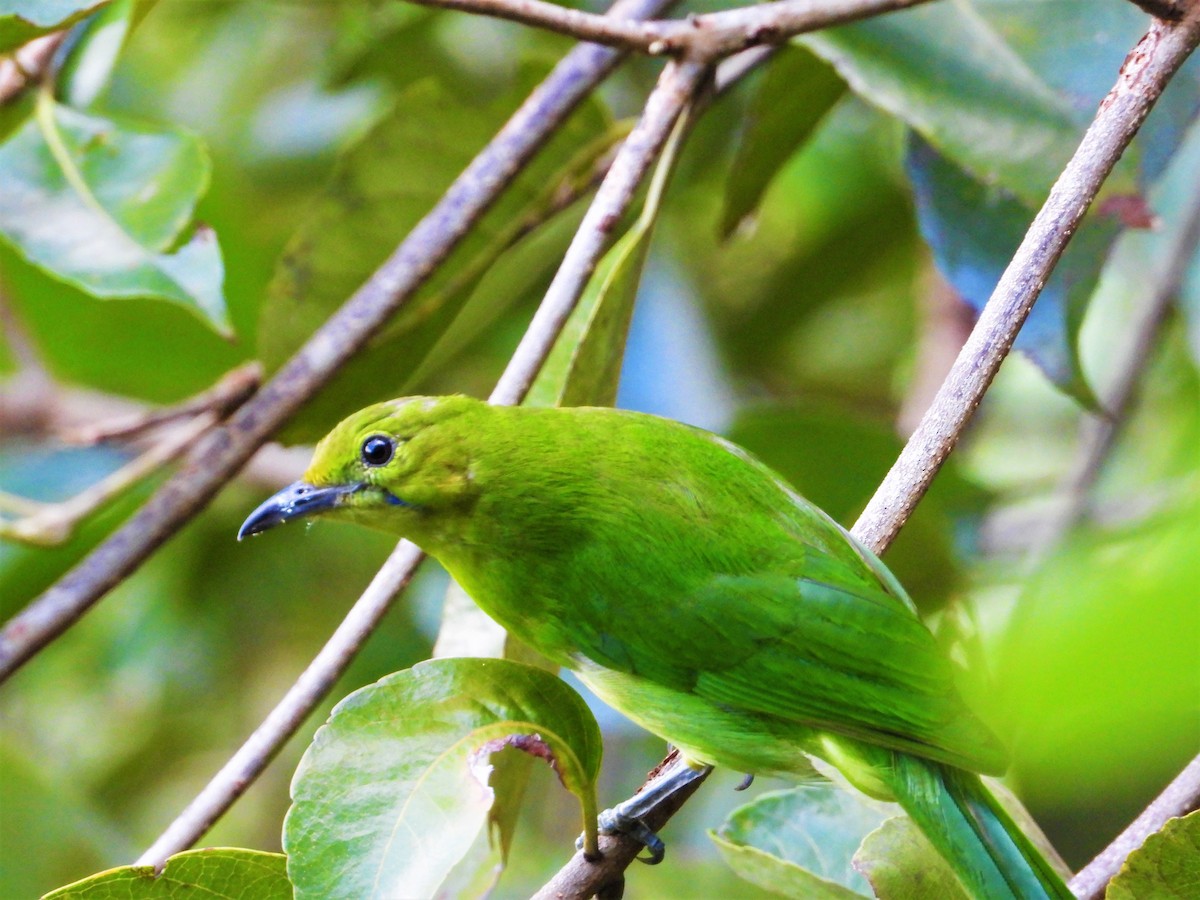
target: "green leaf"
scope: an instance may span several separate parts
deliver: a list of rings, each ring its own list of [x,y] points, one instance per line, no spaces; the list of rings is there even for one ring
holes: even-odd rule
[[[1005,190],[982,183],[938,153],[918,136],[910,139],[905,163],[913,188],[919,226],[941,272],[964,301],[980,314],[1037,212],[1035,207],[1022,202]],[[1017,339],[1014,347],[1026,353],[1058,388],[1094,412],[1100,405],[1086,380],[1079,357],[1078,337],[1083,318],[1121,225],[1115,217],[1096,212],[1085,218],[1042,291]]]
[[[909,124],[932,145],[985,183],[999,183],[1029,202],[1040,202],[1072,153],[1081,132],[1071,108],[1012,49],[966,1],[960,0],[921,7],[805,36],[800,41],[830,62],[855,92]]]
[[[747,123],[727,179],[720,233],[726,238],[756,209],[763,194],[780,169],[807,140],[828,111],[845,94],[846,84],[829,65],[802,47],[783,48],[771,62],[747,114]]]
[[[105,4],[108,0],[0,0],[0,53],[6,53],[41,35],[67,27]]]
[[[152,866],[130,866],[113,869],[76,882],[45,895],[42,900],[70,900],[75,897],[90,900],[166,900],[170,898],[203,897],[207,900],[290,900],[293,892],[286,873],[286,858],[281,854],[234,848],[212,848],[181,853],[169,858],[161,875],[156,875]]]
[[[732,812],[717,832],[709,832],[731,866],[744,878],[760,886],[791,896],[840,897],[860,896],[868,891],[867,881],[851,866],[851,860],[864,835],[879,825],[897,807],[880,803],[834,785],[822,783],[764,794]],[[797,890],[803,884],[810,893]]]
[[[195,203],[207,186],[210,162],[199,139],[187,133],[87,115],[56,103],[44,91],[38,99],[36,115],[0,148],[0,233],[28,260],[51,275],[101,299],[147,297],[175,302],[195,313],[221,334],[229,331],[222,290],[223,268],[215,234],[203,225],[188,231]]]
[[[110,5],[79,28],[73,37],[70,53],[58,77],[56,85],[59,99],[72,107],[85,108],[92,104],[108,85],[117,61],[131,30],[155,0],[115,0]]]
[[[525,92],[516,90],[503,100],[482,108],[467,104],[434,81],[423,81],[402,92],[393,111],[340,159],[328,188],[287,246],[270,287],[260,321],[258,351],[270,369],[278,368],[371,274],[438,199],[479,150],[491,138]],[[408,302],[396,318],[307,405],[285,431],[285,440],[319,438],[331,422],[363,405],[400,394],[466,304],[480,278],[517,239],[556,212],[557,191],[590,173],[599,157],[611,146],[610,123],[597,101],[583,105],[473,228],[437,272]]]
[[[658,162],[639,218],[629,230],[601,259],[533,384],[525,403],[529,405],[558,406],[611,406],[615,404],[627,337],[639,286],[664,193],[680,149],[690,127],[690,110],[679,118]]]
[[[982,711],[1002,734],[1015,735],[1009,776],[1021,786],[1023,800],[1049,815],[1080,806],[1080,797],[1104,797],[1084,810],[1135,809],[1200,745],[1200,720],[1195,713],[1200,687],[1194,636],[1200,634],[1200,611],[1194,590],[1200,575],[1200,496],[1186,488],[1175,493],[1171,506],[1139,521],[1077,529],[1032,577],[1026,578],[994,660],[997,689],[987,696]],[[1111,462],[1153,474],[1162,461],[1147,446],[1160,443],[1170,452],[1173,424],[1160,408],[1146,425],[1132,419],[1128,428],[1149,428],[1136,454],[1125,460],[1118,456]],[[1176,414],[1193,416],[1184,438],[1189,473],[1195,471],[1197,442],[1194,416],[1197,406],[1195,382],[1178,395]],[[1100,822],[1089,838],[1085,817],[1075,826],[1080,839],[1103,839]]]
[[[284,843],[297,898],[373,898],[432,895],[475,840],[493,803],[493,789],[487,785],[487,755],[511,745],[550,761],[563,785],[581,799],[585,824],[596,820],[595,783],[601,756],[600,730],[583,700],[561,680],[543,670],[509,661],[489,659],[442,659],[425,662],[357,691],[339,703],[306,752],[293,781],[293,805],[284,824]]]
[[[924,900],[934,897],[944,900],[969,900],[960,883],[948,865],[909,818],[900,816],[889,819],[864,839],[853,860],[854,867],[866,876],[879,900]]]
[[[821,878],[803,868],[751,846],[740,845],[726,840],[710,829],[709,834],[727,863],[742,879],[781,896],[809,900],[848,900],[865,896],[835,883]]]
[[[1145,897],[1160,900],[1186,900],[1200,896],[1200,810],[1179,818],[1170,819],[1161,830],[1149,836],[1141,847],[1130,855],[1107,888],[1105,900],[1140,900]]]

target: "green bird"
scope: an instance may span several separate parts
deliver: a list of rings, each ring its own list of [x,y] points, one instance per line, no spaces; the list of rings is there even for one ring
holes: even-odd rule
[[[716,764],[751,774],[809,774],[811,756],[823,759],[872,797],[897,801],[947,860],[970,895],[980,898],[1071,898],[1062,880],[995,800],[978,776],[1003,772],[1006,754],[994,734],[968,709],[955,687],[951,667],[895,577],[868,549],[751,455],[715,435],[658,417],[604,408],[506,408],[460,397],[403,399],[371,406],[347,418],[319,443],[305,478],[268,499],[243,523],[239,539],[292,519],[318,515],[348,520],[408,538],[436,558],[491,617],[554,662],[572,670],[604,701],[679,748],[687,762],[669,781],[602,815],[601,826],[630,830],[661,859],[661,842],[636,818],[647,802]]]

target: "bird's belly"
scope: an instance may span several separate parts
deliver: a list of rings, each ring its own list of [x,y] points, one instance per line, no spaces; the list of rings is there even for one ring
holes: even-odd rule
[[[718,705],[692,694],[662,685],[650,680],[599,666],[589,660],[576,658],[571,667],[585,684],[606,703],[644,728],[676,746],[693,763],[726,767],[749,774],[811,776],[812,768],[806,753],[819,748],[820,732],[797,723]]]

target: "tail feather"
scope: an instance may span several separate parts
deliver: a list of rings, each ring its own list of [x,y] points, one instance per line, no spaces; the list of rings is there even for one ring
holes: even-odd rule
[[[904,809],[951,866],[970,894],[980,900],[1071,900],[1073,896],[1058,873],[1019,828],[975,773],[893,751],[881,751],[892,758],[875,769]]]

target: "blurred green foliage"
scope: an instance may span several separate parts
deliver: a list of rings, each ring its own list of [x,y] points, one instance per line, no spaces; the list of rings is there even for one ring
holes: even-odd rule
[[[798,45],[718,99],[694,127],[662,206],[633,323],[621,400],[722,431],[760,456],[847,526],[854,520],[902,445],[894,424],[929,364],[931,251],[921,242],[905,155],[909,125],[960,167],[1028,199],[1036,196],[1124,50],[1105,43],[1100,67],[1090,3],[978,0],[808,42],[837,72]],[[195,133],[211,160],[211,181],[193,213],[218,234],[232,342],[180,306],[145,297],[104,303],[28,262],[15,237],[0,240],[0,296],[55,382],[166,404],[192,394],[276,341],[276,365],[394,243],[530,84],[570,43],[529,29],[399,5],[187,2],[113,4],[131,28],[106,89],[92,90],[68,68],[63,85],[88,116]],[[1056,542],[1042,530],[1055,485],[1073,463],[1083,413],[1019,356],[1007,362],[970,434],[887,558],[964,663],[980,709],[1014,749],[1013,783],[1071,864],[1082,864],[1135,815],[1200,745],[1200,615],[1195,601],[1200,533],[1199,281],[1195,276],[1146,365],[1144,386],[1091,497],[1090,518]],[[27,897],[134,858],[189,800],[282,695],[363,588],[391,545],[388,538],[337,525],[286,529],[270,541],[234,544],[236,526],[269,486],[238,482],[0,692],[0,896]],[[519,337],[579,217],[578,203],[517,235],[503,219],[461,298],[464,312],[401,373],[386,371],[389,351],[378,351],[334,406],[349,409],[397,390],[488,392]],[[1188,130],[1194,104],[1171,99],[1171,115],[1151,115],[1141,156],[1149,201],[1164,230],[1126,234],[1091,260],[1101,275],[1079,334],[1079,368],[1103,400],[1135,312],[1192,197],[1200,142]],[[397,134],[428,133],[427,169],[372,158],[373,181],[413,202],[319,305],[302,289],[280,292],[281,260],[303,233],[349,238],[327,220],[330,176],[380,148],[360,142],[394,123],[416,96],[426,98]],[[446,579],[431,567],[389,615],[324,706],[204,842],[277,850],[292,770],[335,699],[429,656]],[[668,829],[668,864],[631,873],[641,896],[766,896],[720,862],[705,833],[742,799],[717,777]],[[536,770],[501,895],[528,895],[562,864],[578,827],[576,801]],[[0,489],[54,500],[98,479],[126,457],[108,449],[68,450],[6,429],[0,442]],[[87,521],[70,542],[50,551],[0,544],[0,614],[7,618],[76,562],[150,493],[145,483]],[[622,68],[578,119],[564,146],[601,149],[613,125],[638,111],[656,68],[642,59]],[[598,709],[607,740],[600,803],[628,796],[663,749],[614,715]],[[928,16],[950,15],[965,38],[959,47],[943,40],[936,68],[914,69],[922,44],[899,40]],[[1026,101],[1038,109],[1031,141],[971,140],[1024,113]],[[777,119],[781,77],[794,70],[814,79],[811,97],[786,97],[790,115]],[[0,113],[0,135],[20,135],[33,110],[27,98]],[[21,349],[0,331],[0,375],[15,372]],[[546,188],[576,156],[563,149],[538,172]],[[888,48],[897,66],[865,65],[862,48]],[[970,105],[1000,97],[1002,111]]]

